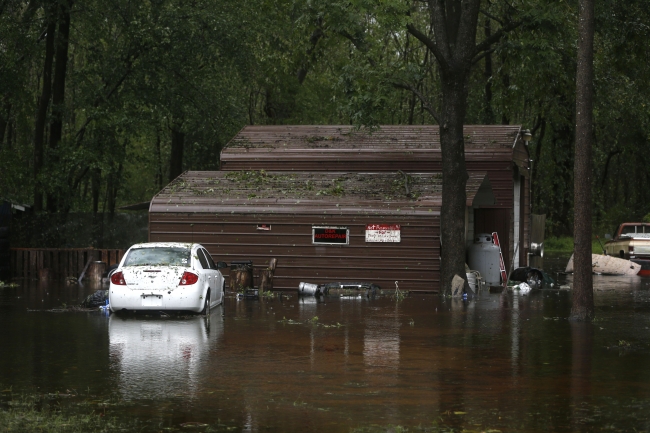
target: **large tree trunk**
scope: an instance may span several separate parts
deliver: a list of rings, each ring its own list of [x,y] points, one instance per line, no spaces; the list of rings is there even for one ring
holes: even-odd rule
[[[170,163],[169,180],[170,182],[177,177],[182,173],[183,164],[183,160],[184,142],[185,134],[178,129],[174,127],[171,131],[172,136],[171,147]]]
[[[571,314],[572,319],[579,320],[591,320],[594,315],[593,285],[591,251],[592,193],[592,160],[593,122],[592,118],[593,104],[593,51],[594,29],[594,0],[579,0],[579,35],[577,59],[576,90],[576,135],[574,169],[574,251],[573,302]]]
[[[38,212],[42,210],[43,200],[43,187],[40,181],[40,177],[44,161],[44,134],[47,112],[51,97],[52,77],[52,67],[54,55],[55,26],[56,22],[56,8],[51,8],[48,18],[48,22],[46,39],[45,56],[43,71],[43,82],[41,95],[39,99],[35,122],[34,147],[34,211]]]
[[[465,161],[463,129],[466,111],[468,70],[456,69],[441,73],[442,82],[443,104],[440,121],[440,135],[442,158],[443,183],[442,192],[441,225],[441,293],[450,294],[452,280],[456,274],[466,280],[465,267],[465,231],[466,183],[468,178]]]
[[[407,24],[408,31],[425,45],[437,59],[440,66],[440,74],[442,93],[442,107],[439,116],[432,113],[439,122],[442,159],[443,182],[441,218],[441,295],[451,294],[452,281],[456,275],[466,281],[465,264],[465,240],[466,183],[468,178],[465,162],[463,128],[465,119],[468,93],[467,82],[474,59],[477,54],[476,37],[480,0],[428,0],[434,40],[411,24]]]
[[[50,125],[49,147],[53,150],[57,148],[62,136],[62,128],[65,97],[65,91],[66,75],[68,59],[69,36],[70,26],[70,10],[72,6],[72,0],[61,4],[59,8],[59,24],[56,42],[56,48],[54,74],[54,78],[52,90],[52,105]],[[48,211],[53,212],[57,211],[59,207],[57,202],[60,198],[56,192],[50,192],[47,198],[47,207]],[[54,152],[53,157],[52,164],[57,164],[57,159]]]

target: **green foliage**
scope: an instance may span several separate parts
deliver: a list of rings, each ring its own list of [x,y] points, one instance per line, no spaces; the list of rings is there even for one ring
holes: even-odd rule
[[[63,119],[63,137],[58,146],[46,149],[44,170],[34,178],[34,115],[42,86],[47,1],[9,0],[0,8],[0,196],[31,205],[36,181],[43,185],[45,195],[56,197],[61,212],[113,212],[122,205],[150,200],[169,180],[172,159],[172,133],[183,138],[182,170],[217,170],[220,150],[241,127],[247,124],[352,124],[372,130],[379,124],[431,124],[442,106],[438,65],[433,53],[406,30],[409,24],[431,35],[431,21],[426,2],[352,0],[247,1],[219,0],[132,2],[126,0],[75,2],[73,7]],[[577,31],[577,3],[561,1],[519,0],[515,4],[502,1],[484,2],[477,32],[477,42],[498,31],[504,22],[521,23],[493,44],[489,53],[475,63],[470,76],[466,123],[521,124],[534,132],[530,145],[533,212],[546,214],[548,236],[570,236],[572,231],[575,64]],[[594,215],[596,230],[609,231],[621,222],[650,218],[650,152],[650,45],[650,13],[645,0],[605,0],[596,4],[595,81]],[[327,194],[339,195],[345,193],[334,185]]]
[[[571,237],[561,236],[563,237],[550,237],[544,240],[544,248],[545,252],[558,253],[572,253],[574,249],[573,238]],[[603,254],[603,249],[598,240],[594,238],[592,241],[592,254]]]
[[[573,252],[573,237],[551,237],[544,240],[544,246],[545,252]]]

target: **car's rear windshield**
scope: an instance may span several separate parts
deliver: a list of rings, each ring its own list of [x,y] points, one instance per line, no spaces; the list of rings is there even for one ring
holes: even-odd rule
[[[138,248],[130,250],[124,262],[124,266],[175,266],[190,267],[190,250],[186,248],[172,247],[150,247],[148,248]]]

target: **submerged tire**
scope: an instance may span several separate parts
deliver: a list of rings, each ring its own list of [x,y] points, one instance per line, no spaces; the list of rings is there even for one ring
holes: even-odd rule
[[[204,304],[204,308],[202,312],[203,315],[208,315],[210,310],[210,292],[209,289],[206,295]]]

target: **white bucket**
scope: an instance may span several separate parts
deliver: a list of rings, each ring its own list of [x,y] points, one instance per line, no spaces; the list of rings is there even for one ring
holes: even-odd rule
[[[302,296],[316,296],[320,294],[319,287],[318,285],[309,283],[301,282],[299,285],[298,294]]]

